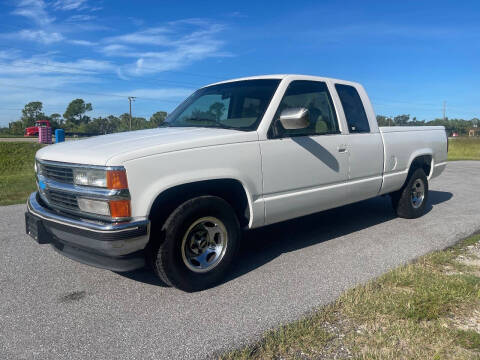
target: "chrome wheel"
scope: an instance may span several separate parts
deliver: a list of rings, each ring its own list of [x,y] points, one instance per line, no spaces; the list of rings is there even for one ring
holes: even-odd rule
[[[419,208],[422,204],[424,200],[425,196],[425,185],[422,179],[417,178],[413,183],[411,189],[411,203],[414,208]]]
[[[228,240],[228,234],[225,226],[219,219],[212,217],[204,217],[195,221],[187,230],[183,238],[181,246],[182,258],[186,266],[192,271],[198,273],[204,273],[210,271],[220,263],[226,251]]]

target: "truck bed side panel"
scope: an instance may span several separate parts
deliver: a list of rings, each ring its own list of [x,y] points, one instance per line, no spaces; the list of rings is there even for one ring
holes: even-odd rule
[[[400,189],[406,180],[410,166],[414,159],[423,155],[429,155],[432,157],[431,172],[426,175],[430,178],[437,176],[442,172],[446,165],[447,155],[447,138],[443,127],[423,127],[380,127],[385,149],[384,177],[381,194],[389,193]]]

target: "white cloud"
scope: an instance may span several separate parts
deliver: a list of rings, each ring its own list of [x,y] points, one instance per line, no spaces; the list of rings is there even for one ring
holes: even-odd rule
[[[0,60],[9,60],[14,59],[20,57],[20,51],[15,49],[10,49],[8,50],[1,50],[0,53]]]
[[[97,18],[94,15],[78,14],[70,17],[65,21],[68,22],[78,22],[91,21]]]
[[[11,76],[13,74],[8,74],[9,76],[1,76],[0,81],[5,87],[32,88],[35,90],[37,88],[47,88],[55,89],[74,84],[97,83],[99,80],[92,76],[74,75],[64,74],[60,75],[50,74],[43,75],[37,74],[27,74],[21,77],[15,76]]]
[[[108,72],[115,73],[117,68],[118,67],[108,61],[88,59],[80,59],[75,61],[63,62],[52,60],[47,53],[46,55],[40,55],[29,58],[17,58],[10,61],[0,61],[0,74],[20,76],[27,76],[33,74],[63,74],[86,75],[91,75]]]
[[[140,88],[125,90],[128,81],[120,82],[135,77],[144,77],[164,71],[182,68],[194,62],[213,57],[230,56],[223,49],[224,43],[221,39],[222,25],[199,19],[189,19],[171,22],[129,33],[121,33],[116,37],[102,38],[105,29],[91,28],[87,30],[96,30],[97,37],[85,39],[80,35],[86,31],[83,27],[98,27],[100,22],[92,21],[91,15],[73,15],[61,21],[48,15],[47,9],[68,10],[77,11],[86,6],[88,11],[92,11],[86,1],[65,1],[21,0],[13,13],[35,20],[33,26],[14,33],[3,33],[0,37],[10,40],[14,49],[17,40],[35,42],[54,50],[47,53],[38,53],[32,56],[25,56],[23,51],[5,48],[0,50],[0,119],[0,126],[16,119],[11,113],[4,115],[2,108],[15,108],[30,101],[43,101],[48,113],[62,111],[74,97],[81,97],[94,104],[94,108],[110,109],[108,113],[115,113],[129,105],[125,100],[127,96],[135,96],[139,98],[135,108],[145,112],[161,109],[168,110],[191,93],[194,89],[182,88]],[[90,47],[98,53],[80,59],[73,46],[68,46],[68,53],[62,47],[71,44],[84,47]],[[91,116],[104,115],[95,110]],[[32,51],[41,47],[32,47]]]
[[[130,53],[133,53],[133,49],[125,45],[121,44],[109,44],[111,45],[102,46],[97,49],[100,52],[108,56],[129,56]]]
[[[84,40],[70,40],[69,42],[76,45],[87,46],[94,46],[98,44],[98,43],[90,41]]]
[[[167,35],[170,31],[166,28],[162,27],[156,27],[145,30],[119,36],[107,38],[106,41],[112,43],[119,43],[142,44],[155,45],[166,46],[171,45],[171,41]]]
[[[25,29],[20,31],[16,33],[7,34],[3,35],[4,37],[19,38],[25,40],[37,42],[44,44],[50,44],[62,41],[64,39],[63,35],[57,32],[47,32],[43,30],[29,30]]]
[[[26,17],[41,25],[46,25],[53,22],[55,18],[49,15],[46,10],[46,3],[42,0],[22,0],[18,2],[15,10],[12,12],[13,14]]]
[[[123,35],[108,38],[104,40],[108,45],[98,48],[98,51],[108,56],[136,58],[133,63],[122,67],[121,74],[129,76],[138,76],[176,69],[207,58],[231,56],[232,55],[220,50],[224,43],[216,37],[224,29],[223,25],[212,23],[202,19],[186,19],[168,23],[164,26],[151,28]]]
[[[167,26],[149,28],[145,30],[135,32],[128,34],[106,38],[105,41],[111,43],[126,43],[139,45],[166,46],[178,46],[201,41],[207,41],[212,39],[214,35],[225,29],[223,25],[212,23],[199,19],[187,19],[168,23]]]
[[[57,10],[69,11],[74,10],[81,10],[86,8],[87,6],[86,7],[87,0],[58,0],[53,3],[53,7]]]
[[[221,57],[230,56],[230,54],[218,52],[218,44],[214,43],[198,43],[200,44],[178,47],[174,49],[161,52],[156,52],[134,53],[127,55],[133,57],[139,57],[133,64],[124,66],[123,70],[126,75],[134,75],[138,76],[177,69],[197,61],[212,57]]]

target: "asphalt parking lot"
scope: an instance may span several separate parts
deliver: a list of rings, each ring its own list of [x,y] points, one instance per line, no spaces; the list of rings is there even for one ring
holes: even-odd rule
[[[246,236],[240,255],[229,279],[218,287],[192,294],[165,287],[147,270],[120,274],[83,265],[58,255],[49,245],[40,246],[24,234],[24,205],[0,207],[0,359],[95,359],[199,359],[255,339],[269,328],[299,317],[315,307],[333,300],[345,289],[379,275],[389,269],[435,249],[443,248],[480,229],[480,162],[451,162],[442,176],[432,181],[428,213],[422,218],[410,220],[396,218],[386,196],[249,232]]]

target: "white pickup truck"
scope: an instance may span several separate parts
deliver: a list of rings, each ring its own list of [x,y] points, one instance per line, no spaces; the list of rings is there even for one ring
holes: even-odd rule
[[[36,171],[38,190],[28,198],[25,230],[39,243],[49,243],[61,254],[84,263],[116,271],[131,271],[149,264],[164,283],[188,291],[196,291],[210,287],[219,282],[234,259],[241,240],[242,230],[256,228],[385,194],[390,194],[394,208],[399,217],[414,218],[423,215],[428,197],[428,181],[443,172],[447,159],[447,139],[444,127],[378,127],[373,108],[363,87],[358,83],[321,77],[294,75],[271,75],[225,81],[201,88],[179,105],[160,128],[107,135],[52,145],[39,150],[36,155]]]

